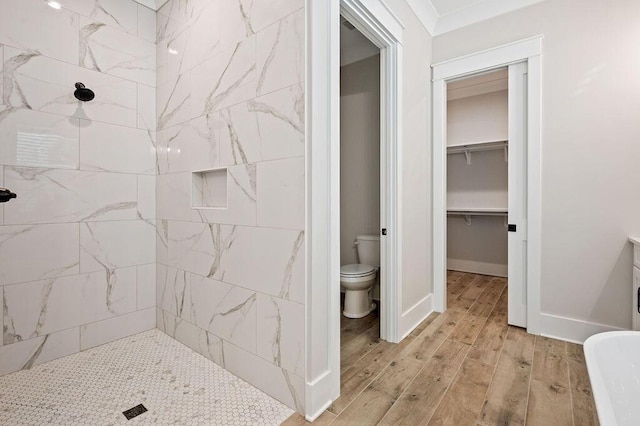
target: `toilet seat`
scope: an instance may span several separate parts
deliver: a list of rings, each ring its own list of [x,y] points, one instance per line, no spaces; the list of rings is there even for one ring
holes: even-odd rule
[[[375,275],[377,268],[374,266],[363,264],[352,264],[348,265],[341,266],[340,271],[340,276],[344,278],[360,278],[367,277],[371,275]]]

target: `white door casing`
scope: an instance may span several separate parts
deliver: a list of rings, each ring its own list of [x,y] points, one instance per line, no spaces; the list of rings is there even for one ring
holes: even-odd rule
[[[526,190],[524,198],[519,201],[523,211],[518,219],[524,226],[525,232],[509,237],[511,257],[512,239],[520,238],[522,257],[521,272],[523,279],[519,281],[527,286],[519,293],[520,303],[527,305],[524,315],[528,332],[535,334],[540,333],[540,283],[541,249],[541,70],[542,36],[537,36],[464,56],[433,65],[433,188],[432,193],[433,217],[433,282],[434,310],[443,312],[446,308],[446,137],[447,82],[475,74],[519,63],[526,67],[526,76],[521,68],[510,68],[510,78],[512,72],[521,72],[521,95],[526,94],[526,99],[521,99],[521,110],[524,127],[520,158],[526,169],[521,180]],[[512,221],[511,205],[512,201],[510,196],[509,215]],[[513,150],[510,146],[509,160],[511,164]],[[512,258],[509,262],[509,277],[511,273]]]
[[[401,207],[402,75],[402,35],[404,27],[381,0],[306,0],[306,34],[307,38],[306,61],[307,78],[306,83],[306,239],[305,358],[306,362],[305,417],[312,422],[340,395],[340,287],[339,283],[340,219],[340,176],[339,43],[341,14],[381,50],[381,227],[388,229],[388,235],[381,238],[381,338],[393,342],[399,341],[398,323],[401,312],[402,289],[401,268]]]

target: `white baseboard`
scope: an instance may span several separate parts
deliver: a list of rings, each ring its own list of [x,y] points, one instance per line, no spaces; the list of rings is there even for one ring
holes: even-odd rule
[[[447,259],[447,269],[452,270],[471,273],[502,277],[508,277],[508,265],[496,264],[481,262],[457,259]]]
[[[421,300],[401,315],[398,325],[398,335],[403,339],[411,333],[417,326],[433,312],[432,293]]]
[[[305,385],[305,419],[309,422],[315,421],[332,403],[339,395],[333,395],[332,392],[333,387],[331,381],[333,375],[328,372],[312,382],[307,382]]]
[[[541,335],[552,338],[566,341],[574,343],[583,344],[587,338],[595,334],[610,331],[619,331],[625,329],[606,325],[595,323],[543,313],[540,315]]]

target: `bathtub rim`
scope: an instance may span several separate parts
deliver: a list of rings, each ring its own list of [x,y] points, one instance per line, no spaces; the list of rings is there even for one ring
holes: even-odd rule
[[[607,386],[604,380],[604,376],[595,358],[596,347],[608,340],[620,337],[634,336],[640,338],[640,331],[626,331],[612,331],[600,333],[591,336],[585,340],[583,347],[584,356],[591,384],[591,388],[595,403],[599,422],[601,426],[614,426],[618,424],[612,402],[609,393],[606,392]]]

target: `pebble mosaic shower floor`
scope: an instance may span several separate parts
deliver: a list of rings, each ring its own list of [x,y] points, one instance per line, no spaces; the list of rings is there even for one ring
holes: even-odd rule
[[[0,378],[0,425],[120,425],[279,425],[294,411],[158,330],[152,330],[12,374]],[[142,403],[148,411],[130,420],[126,419],[122,412]]]

